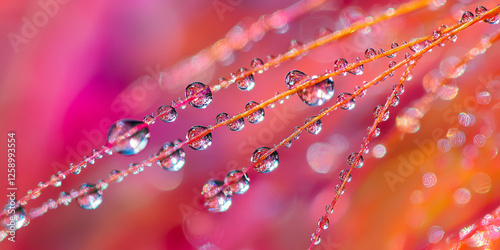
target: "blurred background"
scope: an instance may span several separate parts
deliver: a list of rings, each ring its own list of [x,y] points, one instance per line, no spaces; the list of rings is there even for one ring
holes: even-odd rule
[[[333,31],[347,27],[356,20],[377,14],[408,1],[330,1],[254,41],[245,42],[235,53],[220,45],[216,63],[203,63],[204,56],[189,58],[223,38],[231,30],[246,29],[261,16],[292,5],[296,1],[167,1],[155,0],[133,1],[25,1],[5,0],[0,3],[0,61],[1,151],[0,198],[7,200],[7,133],[16,133],[16,179],[18,199],[42,181],[104,145],[109,125],[122,118],[141,120],[160,106],[183,97],[185,86],[193,81],[214,85],[219,77],[228,78],[241,67],[250,68],[250,60],[286,52],[292,39],[305,43],[314,39],[319,29],[325,27]],[[338,110],[323,119],[323,129],[317,136],[305,133],[291,147],[279,149],[280,166],[269,175],[249,171],[250,188],[246,194],[234,196],[229,211],[222,213],[208,213],[203,207],[200,197],[201,188],[211,178],[222,179],[231,170],[249,166],[251,153],[260,146],[271,147],[289,135],[309,117],[318,114],[320,109],[333,104],[335,98],[321,107],[308,107],[295,95],[266,111],[264,122],[247,125],[237,133],[223,127],[213,132],[213,144],[205,151],[195,151],[186,147],[186,164],[179,172],[169,172],[155,165],[110,186],[103,194],[103,203],[94,211],[84,210],[74,203],[51,210],[16,232],[16,242],[1,241],[1,249],[306,249],[327,203],[333,198],[340,170],[348,168],[347,155],[358,151],[367,129],[373,122],[373,109],[386,101],[403,70],[399,69],[394,76],[369,89],[365,97],[356,99],[356,108],[350,111]],[[354,170],[352,179],[336,206],[318,249],[419,249],[444,243],[447,236],[493,212],[500,204],[498,148],[500,144],[499,121],[500,81],[497,60],[500,50],[497,43],[470,62],[464,70],[454,70],[453,66],[483,37],[498,30],[498,26],[481,22],[458,34],[457,41],[435,49],[419,61],[397,107],[391,108],[389,121],[380,124],[381,134],[371,142],[362,168]],[[49,199],[56,200],[60,192],[78,188],[83,183],[93,183],[106,178],[113,169],[121,170],[158,152],[165,142],[184,138],[190,126],[215,124],[215,116],[222,111],[234,116],[243,111],[247,101],[260,102],[286,90],[284,79],[287,72],[296,68],[311,76],[333,69],[333,62],[341,56],[351,63],[369,47],[388,50],[393,42],[399,43],[430,34],[441,24],[454,25],[465,10],[473,11],[480,4],[489,9],[497,5],[495,1],[464,1],[435,1],[427,8],[383,22],[336,42],[311,51],[299,60],[288,61],[255,77],[256,87],[247,93],[232,86],[215,94],[212,104],[205,110],[190,108],[179,110],[175,123],[157,122],[150,127],[151,138],[146,149],[134,156],[113,155],[104,157],[77,175],[68,176],[59,188],[49,188],[26,206],[28,212]],[[408,50],[400,51],[394,59],[384,58],[364,66],[364,75],[335,77],[335,95],[351,91],[386,70],[390,60],[401,61]],[[428,110],[419,109],[417,100],[430,92],[437,97]],[[448,79],[445,88],[435,85],[443,78]],[[484,246],[476,241],[467,246]]]

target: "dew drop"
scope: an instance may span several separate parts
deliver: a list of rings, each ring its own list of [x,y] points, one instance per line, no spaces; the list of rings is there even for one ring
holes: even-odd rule
[[[226,194],[222,191],[222,187],[224,183],[220,181],[211,179],[203,187],[202,191],[202,195],[204,199],[204,206],[211,212],[223,212],[227,210],[231,206],[232,202],[231,196]]]
[[[324,217],[321,217],[318,222],[318,227],[323,228],[321,229],[326,230],[329,226],[329,222],[328,218]]]
[[[198,96],[188,103],[195,108],[203,109],[207,107],[212,101],[212,93],[209,87],[202,83],[198,82],[193,82],[186,87],[185,93],[185,97],[188,98],[196,96]]]
[[[329,78],[310,86],[297,92],[299,97],[304,103],[310,106],[320,106],[333,97],[334,91],[334,82]],[[307,78],[307,75],[300,71],[296,70],[292,70],[286,75],[285,80],[288,89],[291,89],[297,86],[297,83]],[[312,80],[317,78],[317,76],[312,76],[311,79]]]
[[[340,194],[341,195],[345,193],[345,187],[344,185],[343,188],[341,184],[337,184],[335,187],[335,192]]]
[[[301,132],[300,130],[299,132],[300,128],[301,127],[297,126],[294,128],[294,133],[297,131],[299,131],[297,135],[293,137],[294,140],[298,140],[300,136]]]
[[[398,89],[398,85],[399,84],[394,84],[393,86],[393,90],[396,90],[397,89],[396,93],[394,93],[398,96],[404,93],[404,86],[405,85],[401,84]]]
[[[387,109],[384,114],[382,114],[384,107],[383,105],[378,105],[375,109],[373,115],[374,113],[374,117],[376,118],[380,116],[381,116],[381,121],[387,121],[389,117],[389,112]]]
[[[349,174],[349,170],[342,170],[341,172],[340,170],[339,178],[341,182],[345,182],[343,181],[347,179],[347,182],[350,182],[352,178],[352,176],[353,175]]]
[[[157,117],[164,122],[171,122],[175,121],[177,117],[177,114],[176,110],[172,107],[167,105],[163,105],[162,107],[161,105],[157,111]]]
[[[261,108],[259,109],[253,113],[247,116],[247,121],[254,124],[263,121],[265,114],[264,110]],[[250,101],[245,105],[245,109],[246,111],[250,110],[255,107],[259,105],[258,103],[254,101]]]
[[[88,210],[92,210],[97,208],[102,202],[102,191],[97,189],[95,185],[89,184],[84,183],[80,188],[80,191],[84,191],[86,193],[85,194],[76,198],[76,202],[80,207]]]
[[[146,147],[149,137],[150,137],[148,125],[146,123],[139,121],[123,119],[116,122],[110,127],[108,131],[107,138],[108,142],[113,145],[112,149],[117,152],[124,155],[132,155],[138,153]]]
[[[236,83],[237,87],[241,90],[248,91],[252,90],[254,88],[255,84],[253,73],[245,77],[243,76],[249,71],[245,68],[240,68],[237,72],[237,76],[242,79],[236,81]]]
[[[288,72],[285,78],[285,83],[287,87],[289,90],[294,88],[297,87],[300,82],[305,80],[306,78],[307,80],[307,75],[304,73],[298,70],[293,70],[289,72]]]
[[[241,118],[236,120],[235,121],[230,123],[227,125],[230,130],[234,131],[238,131],[244,128],[245,125],[244,120],[245,119]]]
[[[396,62],[394,61],[390,61],[388,67],[390,68],[394,68],[392,67],[396,66]],[[390,77],[394,76],[395,71],[391,71],[389,75]]]
[[[226,193],[230,195],[234,194],[232,193],[239,194],[244,194],[249,188],[249,184],[250,180],[247,175],[241,171],[237,170],[232,170],[234,171],[229,172],[224,179],[225,186],[226,184],[227,186]]]
[[[59,179],[56,175],[52,175],[50,179],[51,184],[55,187],[57,187],[61,186],[62,182],[61,179]]]
[[[365,52],[365,57],[368,59],[375,57],[377,54],[377,52],[372,48],[368,48]]]
[[[123,176],[120,176],[121,171],[117,170],[112,170],[109,175],[110,178],[117,178],[113,181],[118,183],[121,182],[123,180]]]
[[[478,104],[483,105],[488,105],[491,101],[492,97],[490,93],[486,91],[481,92],[477,93],[476,97]]]
[[[338,99],[337,97],[337,102],[342,102],[350,98],[351,98],[351,99],[344,104],[340,105],[340,109],[341,108],[345,110],[352,110],[355,106],[355,99],[350,97],[353,96],[349,93],[344,92],[344,93],[339,94]]]
[[[264,66],[264,62],[259,58],[255,58],[251,61],[250,66],[252,70],[257,70],[255,69],[260,68]],[[260,74],[264,72],[264,70],[268,70],[263,68],[264,69],[261,69],[257,71],[256,72]]]
[[[219,123],[225,122],[230,119],[230,116],[226,113],[219,113],[216,117],[216,124],[221,124]]]
[[[311,236],[310,241],[311,239],[311,243],[312,241],[314,245],[319,245],[319,244],[321,241],[319,234],[317,237],[315,233],[314,232]]]
[[[275,151],[272,153],[263,160],[256,164],[255,164],[254,168],[257,172],[264,173],[268,173],[272,171],[277,168],[279,161],[279,157],[277,151]],[[270,148],[266,147],[260,147],[253,152],[250,160],[252,163],[256,163],[260,158],[270,150]]]
[[[474,15],[473,13],[469,11],[465,11],[462,16],[459,23],[463,24],[464,23],[470,22],[474,19]]]
[[[398,47],[399,46],[398,43],[394,42],[391,44],[391,49],[394,49]],[[387,56],[389,58],[394,58],[396,55],[396,53],[394,53]]]
[[[399,97],[397,96],[393,96],[395,97],[391,100],[390,105],[391,107],[395,107],[399,105],[400,101]]]
[[[345,72],[345,68],[346,68],[348,64],[347,60],[343,58],[338,58],[334,63],[334,71],[339,72],[341,72],[340,75],[345,76],[347,75],[347,72]]]
[[[362,91],[361,91],[359,95],[357,96],[361,97],[364,97],[366,95],[367,91],[366,89]],[[361,88],[360,86],[356,86],[354,90],[356,92],[360,90]],[[363,84],[366,84],[366,82],[365,80]]]
[[[171,142],[166,142],[163,147],[159,150],[158,156],[161,157],[161,155],[165,155],[164,157],[160,158],[156,163],[165,169],[171,171],[177,171],[181,169],[184,165],[185,161],[185,153],[183,149],[179,148],[171,153],[170,155],[166,155],[167,152],[175,148],[175,144]]]
[[[58,197],[57,202],[59,204],[64,204],[66,206],[70,203],[72,199],[71,196],[70,196],[65,192],[61,192]]]
[[[321,131],[322,127],[322,123],[321,120],[318,119],[310,125],[306,127],[305,128],[306,131],[312,134],[317,134]],[[310,117],[305,120],[305,124],[309,123],[311,120],[315,118],[315,116],[311,116],[313,117]]]
[[[208,148],[212,143],[212,135],[210,131],[209,133],[208,133],[197,140],[192,142],[188,144],[192,149],[197,150],[204,150]],[[193,126],[192,128],[188,130],[186,137],[186,139],[190,140],[195,137],[204,132],[208,128],[201,126]]]
[[[334,207],[333,206],[329,204],[330,205],[326,205],[325,210],[327,213],[332,214],[334,211]]]
[[[347,161],[349,165],[349,166],[353,166],[355,163],[356,158],[358,157],[359,153],[352,153],[348,156]],[[361,168],[362,167],[364,163],[364,159],[362,155],[360,155],[357,164],[353,167],[357,168]]]
[[[320,28],[317,32],[316,32],[314,37],[317,39],[323,38],[331,34],[332,32],[331,30],[325,27]]]
[[[154,118],[153,114],[149,115],[144,116],[143,121],[144,122],[148,124],[154,124],[155,122],[155,116]]]
[[[348,72],[354,75],[359,75],[363,74],[364,67],[362,63],[361,65],[360,65],[349,71]],[[358,57],[356,58],[356,62],[360,62],[362,58]]]
[[[15,209],[11,208],[9,204],[7,204],[4,209],[4,212],[8,211],[8,212],[1,220],[1,224],[6,228],[10,229],[15,228],[15,230],[16,230],[22,227],[27,221],[26,211],[23,206],[19,206]]]

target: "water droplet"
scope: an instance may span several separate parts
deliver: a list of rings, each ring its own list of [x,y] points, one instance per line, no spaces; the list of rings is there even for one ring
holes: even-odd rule
[[[343,188],[341,184],[337,184],[335,187],[335,192],[340,194],[341,195],[345,193],[345,187],[344,185]]]
[[[216,117],[216,124],[221,124],[219,123],[225,122],[230,119],[230,116],[226,113],[219,113]]]
[[[268,173],[272,171],[277,168],[279,161],[279,157],[277,151],[275,151],[272,153],[259,163],[255,164],[254,168],[257,172],[264,173]],[[260,147],[253,152],[250,160],[252,163],[256,163],[259,159],[260,158],[270,150],[270,148],[266,147]]]
[[[310,241],[311,239],[311,243],[312,241],[314,245],[319,245],[319,244],[321,241],[319,234],[317,237],[315,233],[314,232],[311,236]]]
[[[61,192],[59,195],[58,200],[57,198],[57,203],[60,204],[64,204],[66,206],[70,203],[72,199],[70,195],[69,195],[65,192]]]
[[[296,51],[302,48],[303,47],[303,43],[300,42],[294,39],[290,41],[289,50],[290,51]]]
[[[394,61],[390,61],[388,67],[390,68],[394,68],[392,67],[396,66],[397,63]],[[389,75],[390,77],[394,76],[395,71],[391,71]]]
[[[160,106],[157,111],[157,117],[164,122],[173,122],[175,121],[177,117],[177,113],[176,111],[173,107],[166,105],[162,105],[164,106]]]
[[[347,60],[343,58],[338,58],[334,63],[334,71],[339,72],[343,71],[345,72],[340,73],[340,75],[344,76],[348,75],[346,74],[348,73],[344,71],[348,64]]]
[[[356,158],[358,157],[359,153],[352,153],[348,156],[347,161],[349,165],[349,166],[353,166],[355,163]],[[357,168],[361,168],[362,167],[364,163],[364,159],[362,155],[360,155],[359,158],[358,163],[353,167]]]
[[[325,27],[320,28],[317,32],[316,32],[314,37],[317,39],[323,38],[331,34],[332,32],[331,30]]]
[[[378,137],[380,134],[380,128],[376,127],[378,128],[375,128],[374,132],[373,137]],[[368,127],[367,131],[369,132],[371,129],[371,127]]]
[[[325,210],[327,213],[332,214],[334,211],[334,207],[329,204],[330,205],[326,205]]]
[[[13,209],[7,204],[4,209],[4,212],[9,210],[9,213],[4,216],[1,220],[1,224],[7,229],[11,229],[13,226],[16,230],[20,228],[27,222],[26,211],[22,206],[16,207],[18,208]]]
[[[80,188],[80,191],[84,191],[86,193],[85,194],[76,198],[76,202],[80,207],[88,210],[92,210],[97,208],[102,202],[102,191],[97,189],[95,185],[89,184],[84,183]]]
[[[146,123],[139,121],[123,119],[116,122],[112,125],[108,131],[107,138],[109,143],[113,145],[112,149],[117,152],[124,155],[132,155],[138,153],[146,147],[149,137],[150,137],[148,125]]]
[[[463,24],[464,23],[470,22],[474,19],[474,15],[473,13],[469,11],[465,11],[462,16],[459,23]]]
[[[261,108],[259,109],[253,113],[247,116],[247,121],[254,124],[263,121],[265,114],[264,110]],[[246,111],[250,110],[255,107],[259,105],[258,103],[254,101],[250,101],[245,105],[245,109]]]
[[[300,136],[301,132],[300,130],[299,132],[300,128],[301,127],[297,126],[294,128],[294,133],[297,131],[299,131],[297,135],[293,137],[294,140],[298,140]]]
[[[98,181],[96,187],[97,189],[102,191],[106,189],[108,189],[106,188],[110,185],[108,183],[101,179],[101,180]]]
[[[280,61],[273,55],[267,55],[266,58],[266,63],[268,64],[272,64],[273,62],[277,64],[274,65],[275,68],[279,66],[281,64],[277,62]]]
[[[354,75],[359,75],[363,74],[364,67],[362,63],[361,65],[360,65],[349,71],[348,72]],[[358,57],[356,58],[356,62],[360,62],[362,58]]]
[[[395,107],[399,105],[400,101],[399,97],[398,96],[394,96],[390,103],[391,108],[392,107]]]
[[[313,123],[305,128],[306,131],[312,134],[317,134],[321,131],[322,127],[322,123],[321,120],[318,119]],[[305,124],[309,123],[311,120],[315,118],[314,116],[312,117],[310,117],[305,120]]]
[[[230,195],[234,194],[232,193],[239,194],[244,194],[249,188],[249,182],[250,180],[247,175],[241,171],[237,170],[232,170],[234,171],[229,172],[224,179],[224,182],[227,187],[226,193]]]
[[[420,52],[422,50],[426,48],[426,43],[427,45],[426,41],[422,41],[422,42],[417,43],[410,46],[409,47],[412,51],[416,53],[416,52]],[[413,42],[416,40],[414,39],[413,39],[409,42]]]
[[[474,136],[473,141],[474,145],[480,148],[481,147],[483,147],[486,143],[486,138],[485,136],[481,134],[478,134]]]
[[[287,87],[289,90],[298,86],[299,82],[304,81],[306,78],[307,80],[307,75],[304,73],[298,70],[293,70],[288,73],[287,74],[285,78],[285,83]]]
[[[130,163],[129,166],[128,171],[135,175],[138,174],[144,170],[144,166],[142,164]]]
[[[391,49],[394,49],[398,47],[399,46],[398,43],[394,42],[391,44]],[[387,56],[389,58],[394,58],[396,55],[396,53],[394,53]]]
[[[368,48],[365,52],[365,57],[368,59],[372,58],[377,55],[376,51],[372,48]]]
[[[120,176],[121,171],[117,170],[112,170],[109,175],[110,178],[117,178],[113,181],[116,182],[117,182],[117,183],[122,181],[123,180],[123,176]]]
[[[195,96],[198,96],[188,103],[195,108],[203,109],[207,107],[212,101],[212,94],[210,88],[204,84],[199,82],[193,82],[186,87],[185,93],[185,97],[188,98]]]
[[[384,106],[382,105],[378,105],[375,109],[373,115],[374,113],[374,117],[376,118],[380,116],[382,117],[381,120],[382,121],[387,121],[389,117],[389,112],[387,109],[383,115],[382,114]]]
[[[236,73],[239,78],[241,78],[240,80],[236,81],[236,83],[237,87],[241,90],[249,91],[253,89],[255,85],[254,77],[253,74],[251,74],[245,77],[243,76],[249,71],[245,68],[240,68]]]
[[[192,142],[188,144],[192,149],[197,150],[204,150],[209,147],[212,143],[212,136],[211,132]],[[188,132],[186,136],[186,139],[190,140],[196,136],[203,133],[208,128],[201,126],[193,126]]]
[[[251,61],[250,66],[252,70],[256,70],[256,69],[261,67],[264,66],[264,62],[259,58],[255,58]],[[264,69],[261,69],[257,71],[256,72],[260,74],[264,72],[264,70],[267,70],[267,68],[262,68]]]
[[[204,186],[202,190],[202,195],[205,201],[204,206],[211,212],[224,212],[230,207],[232,203],[232,199],[230,195],[225,194],[222,190],[223,183],[221,181],[210,179]]]
[[[290,148],[292,144],[292,140],[288,140],[290,141],[286,141],[284,144],[284,145],[286,148]]]
[[[341,182],[345,182],[343,181],[347,179],[347,182],[350,182],[352,178],[352,175],[348,173],[350,171],[348,170],[342,170],[341,172],[340,170],[339,178]]]
[[[318,227],[323,228],[321,229],[325,230],[327,229],[329,225],[329,221],[328,218],[325,217],[321,217],[318,222]]]
[[[309,87],[298,92],[300,99],[305,103],[310,106],[319,106],[323,104],[327,101],[330,100],[334,93],[334,83],[330,77]],[[317,76],[313,76],[309,79],[313,80],[317,78]]]
[[[154,118],[153,114],[149,115],[144,116],[143,121],[144,122],[148,124],[154,124],[155,122],[155,116]]]
[[[181,169],[184,165],[185,161],[185,153],[183,149],[179,148],[171,153],[170,155],[166,155],[167,152],[171,150],[175,147],[175,144],[171,142],[166,142],[159,152],[158,155],[160,157],[160,155],[165,155],[165,156],[161,158],[156,163],[165,169],[171,171],[177,171]]]
[[[378,53],[379,55],[385,53],[385,50],[381,48],[379,48]]]
[[[35,189],[35,191],[31,190],[29,190],[27,191],[27,195],[31,196],[31,199],[35,199],[39,197],[41,194],[41,192],[39,190]]]
[[[398,89],[398,85],[399,84],[394,84],[393,86],[393,90],[396,90],[397,89],[396,93],[394,93],[398,96],[404,93],[404,86],[405,85],[401,84]]]
[[[344,92],[344,93],[339,94],[338,99],[337,97],[337,102],[342,102],[350,98],[351,98],[351,99],[344,104],[340,105],[340,109],[341,108],[345,110],[352,110],[355,106],[355,99],[350,97],[353,96],[349,93]]]
[[[235,121],[230,123],[227,125],[230,130],[234,131],[238,131],[244,128],[245,122],[244,124],[244,120],[245,119],[241,118],[236,120]]]
[[[51,184],[55,187],[57,187],[61,186],[62,182],[61,179],[59,179],[56,175],[52,175],[50,179]]]
[[[366,89],[362,91],[361,91],[358,96],[361,97],[365,96],[367,92],[367,89]],[[356,92],[360,90],[361,88],[360,86],[356,86],[354,90]],[[366,81],[364,81],[363,84],[366,84]]]

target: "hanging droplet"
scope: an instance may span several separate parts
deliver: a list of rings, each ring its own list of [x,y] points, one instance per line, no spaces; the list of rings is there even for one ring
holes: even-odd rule
[[[363,64],[360,65],[349,71],[348,72],[354,75],[359,75],[363,74],[363,70],[364,68]],[[356,58],[356,62],[360,62],[362,58],[358,57]]]
[[[463,24],[464,23],[470,22],[474,19],[474,15],[473,13],[469,11],[465,11],[462,16],[459,23]]]
[[[321,120],[318,119],[313,123],[305,128],[306,131],[312,134],[317,134],[321,131],[322,127],[322,123]],[[310,117],[305,120],[305,124],[309,123],[311,120],[315,118],[314,116],[312,117]]]
[[[329,78],[328,78],[311,86],[307,88],[297,92],[302,101],[308,105],[313,106],[319,106],[330,99],[334,93],[334,82]],[[294,88],[298,86],[300,82],[304,83],[307,78],[306,74],[300,71],[296,70],[292,70],[286,75],[285,79],[285,83],[288,89]],[[312,76],[311,79],[312,80],[317,78],[317,76]]]
[[[160,158],[156,163],[165,169],[171,171],[177,171],[181,169],[184,165],[185,161],[185,153],[183,149],[179,148],[171,153],[172,154],[168,155],[166,153],[171,150],[175,147],[175,144],[171,142],[166,142],[163,147],[159,150],[158,156],[161,157],[161,155],[165,155],[164,157]]]
[[[5,228],[10,229],[13,231],[12,228],[16,230],[20,228],[27,222],[26,211],[23,207],[24,206],[19,206],[15,209],[10,207],[8,203],[4,208],[4,212],[9,211],[6,215],[1,218],[1,223]]]
[[[76,201],[79,206],[85,209],[90,210],[96,209],[102,202],[102,191],[97,189],[95,185],[91,184],[87,184],[85,183],[80,187],[80,191],[84,191],[86,193],[85,194],[76,198]]]
[[[259,58],[255,58],[251,61],[250,66],[252,70],[257,70],[255,69],[260,68],[264,66],[264,62]],[[265,68],[263,68],[257,71],[256,72],[260,74],[264,72],[264,70],[268,70]]]
[[[230,195],[234,194],[232,193],[239,194],[244,194],[249,188],[249,182],[250,180],[247,175],[241,171],[237,170],[232,170],[234,171],[229,172],[224,179],[225,186],[226,184],[227,186],[226,193]]]
[[[232,202],[231,196],[226,194],[222,191],[222,186],[224,185],[221,181],[210,179],[204,186],[202,190],[202,195],[205,201],[204,206],[211,212],[223,212],[227,210],[231,206]]]
[[[177,114],[176,110],[172,107],[167,105],[163,105],[162,107],[161,105],[157,111],[157,117],[164,122],[168,122],[167,123],[176,121],[177,116]]]
[[[310,241],[311,239],[311,243],[312,241],[314,245],[319,245],[319,244],[321,241],[319,234],[317,237],[315,233],[314,232],[311,236]]]
[[[196,96],[198,96],[188,103],[195,108],[203,109],[207,107],[212,101],[212,94],[209,86],[206,86],[205,84],[198,82],[193,82],[186,87],[185,93],[185,97],[188,98]]]
[[[284,144],[284,145],[286,148],[290,148],[292,144],[292,140],[288,140],[290,141],[286,141]]]
[[[347,161],[349,165],[349,166],[353,166],[357,157],[360,154],[358,153],[352,153],[348,156]],[[364,159],[362,155],[360,155],[359,158],[358,163],[353,167],[357,168],[361,168],[362,167],[364,163]]]
[[[387,110],[385,110],[385,112],[382,116],[382,114],[384,107],[383,105],[378,105],[374,110],[374,117],[376,118],[380,116],[381,116],[381,121],[387,121],[389,117],[389,111]]]
[[[416,52],[420,52],[422,50],[426,48],[426,44],[428,44],[424,41],[422,42],[421,42],[414,44],[408,47],[412,50],[412,51],[416,53]],[[416,40],[414,39],[413,39],[409,42],[413,42]]]
[[[59,179],[56,175],[52,175],[50,179],[51,184],[55,187],[57,187],[61,186],[62,182],[61,179]]]
[[[290,51],[296,51],[302,48],[303,46],[304,45],[300,42],[294,39],[290,41],[289,50]]]
[[[355,106],[355,99],[350,97],[353,96],[349,93],[344,93],[346,92],[339,94],[338,99],[337,97],[337,102],[342,102],[350,98],[351,98],[351,99],[344,104],[340,105],[340,109],[341,108],[345,110],[352,110]]]
[[[329,221],[328,218],[324,217],[321,217],[318,222],[318,227],[324,229],[322,230],[326,230],[327,229],[329,225]]]
[[[400,100],[398,96],[393,96],[395,97],[391,100],[390,105],[391,107],[395,107],[399,104]]]
[[[348,73],[344,71],[348,64],[347,60],[343,58],[338,58],[334,63],[334,71],[339,72],[343,71],[345,72],[340,73],[340,75],[344,76],[348,75],[346,74]]]
[[[376,127],[374,131],[373,137],[378,137],[380,134],[380,128]],[[370,130],[371,132],[371,127],[368,127],[367,132],[368,130],[368,134]]]
[[[293,88],[297,87],[300,82],[305,80],[306,78],[307,80],[307,75],[304,73],[298,70],[293,70],[288,73],[287,74],[285,78],[285,83],[287,87],[289,90]]]
[[[245,68],[240,68],[236,73],[239,78],[241,78],[240,80],[236,81],[236,83],[237,87],[241,90],[249,91],[253,89],[255,85],[254,77],[253,74],[251,74],[245,77],[243,76],[249,71]]]
[[[101,179],[101,180],[98,181],[96,185],[96,187],[97,189],[102,191],[106,189],[108,189],[106,188],[110,185],[108,183]]]
[[[372,48],[368,48],[365,52],[365,57],[368,59],[375,57],[377,55],[376,51]]]
[[[216,124],[219,124],[226,121],[230,119],[230,116],[226,113],[222,112],[224,113],[219,113],[216,117]]]
[[[298,140],[300,136],[301,133],[299,125],[298,127],[297,125],[294,129],[294,133],[298,131],[299,131],[297,135],[293,137],[294,140]]]
[[[197,150],[204,150],[209,147],[212,143],[212,136],[211,132],[210,132],[197,140],[188,144],[192,149]],[[186,139],[190,140],[196,136],[203,133],[208,128],[201,126],[193,126],[188,132],[186,136]]]
[[[365,96],[367,92],[367,89],[364,89],[363,92],[362,90],[358,96],[361,97]],[[360,86],[356,86],[354,90],[355,90],[355,92],[359,91],[361,88]],[[364,81],[363,84],[364,86],[366,83],[366,81]]]
[[[59,195],[58,200],[57,198],[57,203],[60,204],[64,204],[66,206],[70,203],[72,199],[70,195],[69,195],[65,192],[61,192]]]
[[[325,27],[320,28],[315,34],[314,37],[317,39],[323,38],[331,34],[332,32],[331,30]]]
[[[335,192],[340,194],[341,195],[345,193],[345,187],[344,185],[343,188],[341,184],[337,184],[335,187]]]
[[[135,175],[138,174],[144,170],[144,166],[141,164],[134,163],[130,163],[129,166],[128,171]]]
[[[325,211],[330,214],[332,214],[334,211],[334,206],[333,206],[329,204],[325,206]]]
[[[381,48],[379,48],[378,53],[379,55],[385,53],[385,50]]]
[[[148,125],[150,124],[154,124],[155,122],[155,116],[154,118],[153,114],[149,115],[144,116],[143,121],[144,122],[148,124]]]
[[[342,170],[339,175],[339,178],[341,182],[344,182],[344,180],[347,180],[347,182],[350,182],[352,178],[352,176],[353,175],[349,174],[349,170]]]
[[[110,178],[117,178],[113,181],[116,182],[117,182],[117,183],[122,181],[123,180],[123,176],[120,175],[121,171],[117,170],[112,170],[109,175]]]
[[[398,96],[404,93],[404,86],[405,85],[401,84],[398,89],[398,85],[399,84],[394,84],[393,86],[393,90],[399,89],[396,92],[395,94]]]
[[[255,164],[254,168],[257,172],[264,173],[268,173],[272,171],[277,168],[279,161],[279,157],[277,151],[275,151],[272,153],[259,163]],[[260,147],[253,152],[250,160],[252,163],[256,163],[259,159],[260,158],[270,150],[270,148],[266,147]]]
[[[394,61],[390,61],[388,67],[390,68],[394,68],[392,67],[396,66],[396,62]],[[391,71],[389,75],[390,77],[394,76],[395,71]]]
[[[108,131],[107,138],[109,143],[113,145],[112,149],[117,152],[124,155],[132,155],[138,153],[146,147],[149,137],[150,137],[148,125],[146,123],[139,121],[123,119],[116,122],[112,125]]]
[[[234,131],[238,131],[244,128],[245,125],[244,120],[245,119],[241,118],[236,120],[235,121],[228,124],[227,125],[230,130]]]
[[[394,42],[391,44],[391,49],[394,49],[398,47],[399,46],[398,43]],[[396,53],[394,53],[387,56],[389,58],[394,58],[396,55]]]
[[[265,114],[264,110],[261,108],[259,109],[253,113],[247,116],[247,121],[254,124],[263,121]],[[246,111],[250,110],[255,107],[259,105],[258,103],[254,101],[250,101],[245,105],[245,109]]]

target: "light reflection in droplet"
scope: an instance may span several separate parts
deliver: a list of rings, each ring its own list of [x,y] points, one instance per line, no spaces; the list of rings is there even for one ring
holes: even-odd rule
[[[471,197],[471,195],[470,191],[466,188],[460,188],[456,190],[454,194],[454,199],[455,203],[461,205],[466,204],[470,201]]]
[[[439,97],[443,100],[451,100],[455,98],[457,96],[458,92],[458,87],[451,85],[444,85],[439,89],[438,93]]]
[[[480,105],[488,105],[491,101],[492,98],[490,93],[486,91],[481,92],[477,93],[476,97],[477,101]]]
[[[386,149],[384,145],[380,144],[376,145],[373,149],[373,153],[374,157],[379,158],[380,158],[384,157],[386,153]]]
[[[425,201],[423,192],[420,190],[415,190],[411,193],[410,197],[410,201],[413,205],[417,205],[421,204]]]
[[[438,150],[444,153],[448,152],[451,148],[451,146],[450,142],[446,139],[442,139],[438,140],[437,144]]]
[[[486,143],[486,138],[485,136],[481,134],[478,134],[474,136],[473,141],[474,145],[480,148],[481,147],[483,147]]]

